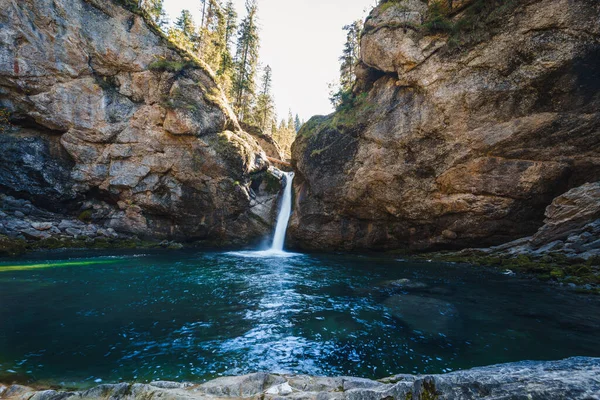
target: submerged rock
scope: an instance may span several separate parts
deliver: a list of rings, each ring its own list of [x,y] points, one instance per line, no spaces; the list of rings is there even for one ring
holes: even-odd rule
[[[436,335],[441,334],[448,336],[452,334],[460,320],[459,313],[455,306],[450,303],[435,298],[412,295],[395,295],[385,300],[383,303],[389,310],[391,314],[404,322],[412,329],[430,335]]]
[[[52,390],[37,391],[21,385],[0,386],[0,399],[13,400],[59,400],[67,398],[82,399],[143,400],[157,397],[166,400],[231,398],[270,399],[288,398],[292,399],[389,400],[418,400],[445,399],[449,400],[502,399],[587,400],[600,398],[600,382],[597,378],[600,373],[600,358],[575,357],[559,361],[528,361],[477,368],[440,375],[399,375],[377,381],[348,377],[315,377],[300,375],[279,375],[263,373],[221,378],[202,384],[166,382],[155,382],[148,384],[106,384],[81,392],[71,392]]]

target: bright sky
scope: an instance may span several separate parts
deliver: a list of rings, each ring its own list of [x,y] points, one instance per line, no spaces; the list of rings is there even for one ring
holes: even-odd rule
[[[342,27],[357,19],[364,19],[367,10],[376,4],[378,0],[259,0],[259,25],[261,29],[261,44],[260,57],[262,65],[270,65],[273,70],[273,89],[279,119],[286,117],[290,108],[303,119],[307,120],[314,115],[331,113],[332,109],[328,99],[329,95],[328,83],[337,81],[339,74],[339,65],[338,61],[345,39]],[[200,0],[165,0],[165,9],[173,22],[182,9],[189,9],[194,16],[196,23],[200,23]],[[244,0],[234,0],[238,9],[238,20],[244,16]]]

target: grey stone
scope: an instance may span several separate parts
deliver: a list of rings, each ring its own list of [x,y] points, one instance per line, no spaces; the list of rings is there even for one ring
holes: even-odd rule
[[[25,214],[23,212],[19,211],[15,211],[14,213],[15,217],[22,218],[26,217],[25,216]]]
[[[70,235],[75,237],[81,235],[82,233],[82,231],[78,229],[74,228],[69,228],[65,229],[65,232]]]
[[[0,392],[0,398],[8,400],[30,399],[35,400],[59,400],[70,397],[92,400],[143,400],[153,398],[165,400],[181,400],[226,398],[235,399],[246,398],[272,400],[284,398],[296,400],[304,399],[329,400],[389,400],[421,399],[474,400],[478,399],[497,400],[537,399],[552,400],[591,400],[600,398],[600,358],[575,357],[559,361],[527,361],[476,368],[439,375],[399,375],[377,381],[348,377],[316,377],[301,375],[280,375],[261,373],[220,378],[200,385],[189,383],[166,382],[162,381],[149,384],[104,384],[82,392],[45,390],[41,391],[18,385],[13,385]]]
[[[41,231],[45,231],[50,230],[53,226],[54,225],[50,222],[34,222],[30,225],[35,229]]]
[[[20,231],[23,236],[28,239],[39,240],[47,239],[48,238],[52,236],[49,233],[31,228],[27,228]]]
[[[5,223],[5,227],[10,230],[12,230],[25,229],[30,227],[29,223],[25,221],[13,219],[11,219]]]
[[[64,230],[68,228],[73,228],[77,229],[81,228],[84,224],[79,221],[75,220],[63,220],[59,223],[58,227],[59,229]]]

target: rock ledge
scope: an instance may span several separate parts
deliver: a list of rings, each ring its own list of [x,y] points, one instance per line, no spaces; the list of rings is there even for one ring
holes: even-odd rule
[[[360,378],[344,377],[314,377],[302,375],[282,375],[259,373],[242,376],[218,378],[203,384],[181,383],[160,381],[147,384],[131,384],[125,383],[100,385],[86,391],[72,392],[49,390],[38,390],[19,385],[5,386],[0,385],[0,399],[23,400],[104,399],[145,399],[160,398],[164,400],[230,398],[274,399],[346,399],[350,400],[437,399],[600,399],[600,358],[576,357],[558,361],[539,362],[527,361],[483,367],[440,375],[398,375],[377,381]]]

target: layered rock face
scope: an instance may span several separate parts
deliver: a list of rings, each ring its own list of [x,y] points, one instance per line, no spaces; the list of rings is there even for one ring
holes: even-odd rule
[[[473,40],[462,46],[454,33],[440,33],[431,22],[432,5],[420,0],[387,2],[374,10],[365,22],[355,102],[330,116],[313,118],[301,131],[292,151],[297,170],[295,211],[289,233],[296,247],[327,249],[430,249],[490,246],[532,234],[543,224],[545,208],[558,196],[572,188],[600,179],[600,5],[596,0],[529,0],[510,3],[481,18],[476,30],[465,33]],[[476,7],[481,7],[481,1],[457,1],[451,17],[455,23],[469,15],[477,20]]]
[[[600,395],[600,384],[597,377],[600,372],[600,359],[594,358],[576,357],[560,361],[540,362],[529,361],[485,367],[439,375],[422,376],[404,374],[376,381],[361,378],[345,377],[316,377],[300,375],[280,375],[261,373],[235,377],[223,377],[201,384],[160,381],[147,384],[131,384],[125,383],[101,385],[86,391],[70,392],[51,390],[38,390],[18,385],[7,386],[0,385],[0,399],[17,400],[105,399],[128,400],[158,398],[168,400],[197,399],[201,400],[220,399],[286,399],[377,400],[381,399],[400,400],[409,399],[418,400],[441,399],[455,400],[494,399],[597,399]]]
[[[0,105],[9,112],[13,127],[4,127],[0,140],[0,191],[32,201],[36,206],[53,211],[71,210],[76,217],[84,203],[92,210],[91,219],[117,231],[153,238],[188,239],[209,239],[217,241],[246,241],[270,232],[279,184],[265,184],[270,177],[265,154],[256,140],[241,130],[212,74],[203,64],[170,45],[157,29],[146,22],[143,17],[127,10],[116,2],[101,0],[26,0],[22,1],[0,0]]]
[[[524,254],[529,255],[541,255],[554,252],[559,252],[573,258],[588,259],[600,256],[600,181],[592,184],[585,184],[579,187],[575,188],[556,198],[546,210],[544,224],[534,235],[498,246],[480,250],[488,253],[510,255]]]

